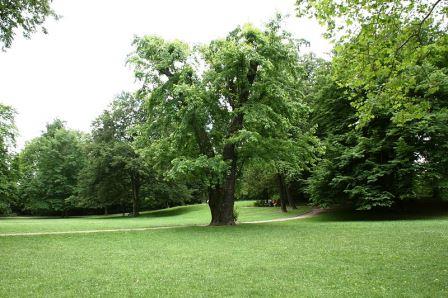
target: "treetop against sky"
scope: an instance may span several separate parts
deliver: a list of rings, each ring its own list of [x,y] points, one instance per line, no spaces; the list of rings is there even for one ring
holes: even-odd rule
[[[0,91],[0,102],[14,106],[18,113],[16,120],[20,135],[18,139],[18,147],[23,147],[24,142],[39,135],[44,129],[46,123],[56,118],[64,119],[70,128],[88,131],[92,122],[115,96],[124,90],[132,91],[135,86],[132,72],[126,65],[126,57],[132,50],[131,42],[134,36],[157,35],[169,40],[179,39],[192,44],[205,43],[224,36],[236,26],[249,22],[260,25],[274,16],[276,12],[294,15],[294,0],[200,1],[167,0],[162,2],[132,1],[67,1],[57,0],[52,2],[52,8],[61,17],[57,22],[51,18],[44,22],[49,34],[35,33],[29,41],[17,33],[10,49],[0,54],[0,80],[2,84]],[[293,32],[297,37],[308,39],[311,43],[310,50],[322,56],[329,52],[331,48],[328,42],[322,38],[323,29],[314,21],[292,17],[286,23],[287,30]]]

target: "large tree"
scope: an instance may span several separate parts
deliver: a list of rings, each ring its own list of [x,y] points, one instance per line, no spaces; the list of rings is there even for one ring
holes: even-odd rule
[[[208,193],[208,200],[211,211],[211,225],[231,225],[235,223],[234,206],[236,182],[241,172],[244,161],[253,156],[253,150],[268,152],[263,158],[272,159],[278,151],[275,147],[294,132],[294,124],[307,114],[298,85],[302,69],[299,64],[298,48],[302,43],[280,29],[279,21],[274,21],[261,30],[249,25],[237,28],[224,39],[216,40],[205,46],[192,48],[179,41],[166,41],[158,37],[148,36],[135,39],[136,52],[129,59],[134,66],[136,76],[143,84],[139,94],[146,99],[148,119],[139,141],[146,157],[153,160],[167,175],[173,177],[194,178],[202,183],[204,191]],[[300,138],[300,134],[293,137]]]
[[[298,15],[312,15],[328,26],[328,35],[336,43],[332,65],[323,75],[325,81],[316,87],[315,97],[318,114],[327,116],[316,119],[319,125],[325,127],[322,133],[327,142],[327,156],[316,170],[311,181],[312,197],[321,202],[345,194],[358,208],[389,207],[402,201],[428,197],[436,199],[447,198],[447,174],[446,167],[448,160],[442,153],[447,149],[446,137],[448,133],[447,118],[448,65],[447,60],[448,40],[446,16],[447,12],[447,1],[381,1],[298,1]]]
[[[50,0],[2,0],[0,3],[0,45],[3,50],[10,47],[15,36],[20,31],[24,37],[28,38],[37,30],[41,28],[42,32],[47,33],[47,31],[43,24],[48,17],[58,18],[58,17],[53,10],[50,5],[52,1]]]

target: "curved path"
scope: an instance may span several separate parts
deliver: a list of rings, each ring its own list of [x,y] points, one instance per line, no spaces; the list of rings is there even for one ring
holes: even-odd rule
[[[146,227],[140,228],[128,228],[110,229],[88,230],[72,231],[40,232],[18,233],[6,233],[0,234],[0,237],[15,236],[30,236],[53,235],[79,234],[105,233],[110,232],[121,232],[144,231],[153,230],[172,229],[176,228],[199,227],[205,227],[209,225],[180,225],[176,226],[174,225],[172,226]],[[239,224],[254,224],[276,222],[281,222],[308,218],[313,217],[327,210],[318,208],[312,210],[308,212],[297,216],[267,220],[252,221],[244,222],[239,222]]]
[[[253,224],[264,223],[277,222],[281,222],[293,220],[302,219],[313,217],[323,212],[327,211],[327,209],[319,208],[317,208],[310,211],[300,215],[291,217],[282,218],[267,220],[252,221],[246,222],[240,222],[240,224]]]

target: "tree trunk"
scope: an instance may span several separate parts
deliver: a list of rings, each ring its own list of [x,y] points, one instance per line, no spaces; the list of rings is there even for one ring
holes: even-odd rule
[[[221,206],[220,223],[224,225],[234,225],[235,223],[234,212],[235,190],[237,171],[237,160],[235,144],[226,144],[224,148],[224,159],[231,161],[230,169],[226,177],[224,187],[224,194]]]
[[[108,215],[108,207],[106,206],[104,206],[104,215]]]
[[[237,151],[236,144],[232,143],[225,143],[223,150],[223,159],[230,164],[230,168],[225,178],[224,187],[224,192],[221,204],[220,210],[219,225],[235,225],[234,211],[235,191],[237,172]],[[228,136],[230,137],[242,129],[243,123],[243,113],[237,113],[230,123],[229,131]]]
[[[234,211],[235,189],[237,174],[237,158],[236,145],[233,143],[225,143],[223,151],[223,157],[224,161],[229,162],[230,168],[225,178],[222,198],[220,203],[212,213],[216,212],[219,216],[217,221],[212,221],[212,225],[235,225]],[[242,128],[243,120],[243,115],[239,112],[232,120],[230,125],[229,132],[228,136],[232,136]]]
[[[139,197],[140,189],[140,177],[138,173],[132,173],[131,176],[132,196],[132,204],[133,208],[132,213],[133,216],[139,216],[139,211],[140,195]]]
[[[138,200],[134,195],[133,200],[133,216],[139,216],[139,204]]]
[[[229,145],[225,145],[224,152],[224,160],[231,160],[230,168],[225,178],[224,187],[218,187],[209,192],[209,206],[211,211],[212,219],[210,225],[235,225],[234,210],[234,199],[236,180],[237,166],[237,162],[235,148],[234,143]]]
[[[279,192],[280,198],[281,207],[281,211],[285,213],[287,212],[286,203],[287,199],[286,188],[284,182],[284,180],[281,174],[277,174],[277,179]]]
[[[290,207],[293,209],[297,209],[297,207],[294,200],[291,195],[290,191],[289,186],[286,182],[284,185],[285,185],[286,196]]]
[[[208,204],[210,209],[211,215],[211,220],[210,225],[219,225],[220,221],[221,206],[223,193],[223,189],[219,186],[215,186],[215,187],[209,189],[208,196]]]
[[[285,198],[281,198],[280,200],[281,206],[281,210],[283,213],[287,213],[286,201]]]

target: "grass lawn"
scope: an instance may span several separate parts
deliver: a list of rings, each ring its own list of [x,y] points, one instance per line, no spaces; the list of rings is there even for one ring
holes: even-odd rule
[[[56,217],[52,218],[20,217],[12,217],[0,218],[0,233],[46,232],[69,231],[96,230],[106,229],[137,228],[165,226],[194,225],[207,225],[210,221],[210,212],[207,204],[184,206],[171,208],[155,211],[142,212],[141,216],[136,218],[127,216],[123,217],[121,214],[105,216],[92,216],[65,218]],[[239,221],[252,221],[290,217],[302,214],[311,210],[312,208],[308,206],[300,206],[295,210],[291,210],[287,213],[282,213],[279,208],[253,207],[253,201],[241,201],[236,203],[236,208],[239,214]]]
[[[190,296],[194,297],[253,296],[302,297],[306,296],[347,297],[355,296],[378,297],[448,297],[448,216],[407,220],[362,220],[337,213],[329,213],[308,219],[276,223],[241,225],[234,227],[194,227],[134,232],[33,236],[0,237],[0,297],[31,296],[108,296]],[[171,220],[171,214],[163,217],[165,223],[176,224],[196,211],[199,219],[207,221],[200,216],[202,206],[193,206],[194,211],[173,215],[178,221]],[[16,229],[3,227],[16,220],[1,220],[0,225],[2,231],[26,231],[30,229],[19,221]],[[261,210],[249,209],[252,219],[272,216],[272,210]],[[33,219],[37,224],[43,220],[42,228],[51,226],[51,219]],[[94,217],[85,219],[66,219],[81,224],[83,220],[110,220]],[[133,225],[137,219],[109,219]],[[240,208],[241,217],[246,212],[244,208]],[[156,218],[155,224],[161,223],[161,219]],[[54,219],[56,223],[64,220]]]

